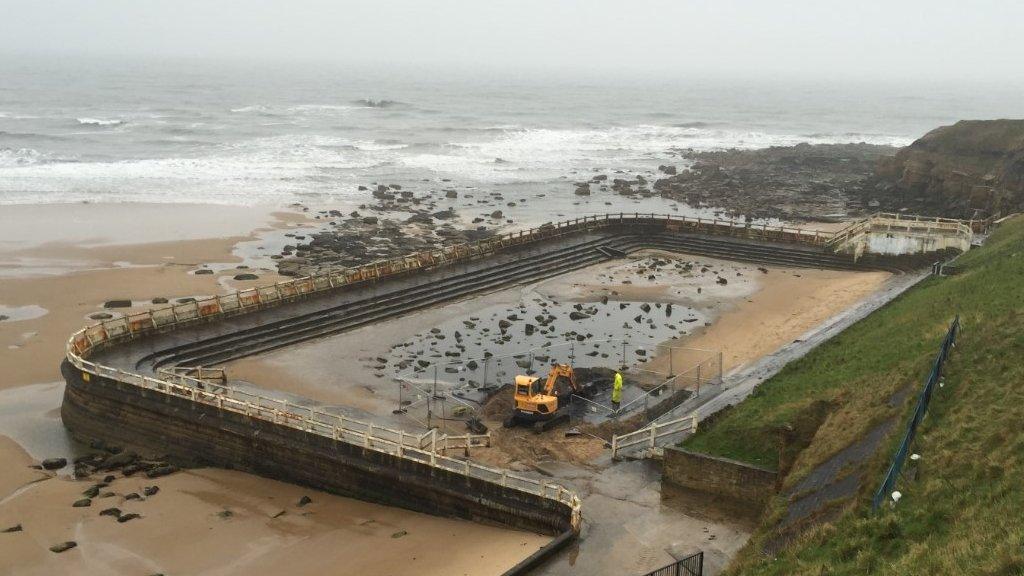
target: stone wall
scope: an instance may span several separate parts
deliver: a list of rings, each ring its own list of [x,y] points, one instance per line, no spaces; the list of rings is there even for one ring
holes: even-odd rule
[[[438,468],[407,458],[402,458],[238,413],[94,375],[85,383],[79,371],[65,361],[61,370],[67,383],[61,413],[62,421],[75,437],[85,441],[96,439],[151,450],[184,465],[208,465],[241,470],[350,497],[436,515],[484,522],[556,536],[572,530],[572,509],[565,503]]]
[[[689,451],[676,447],[666,447],[664,451],[663,470],[663,480],[683,487],[756,505],[763,505],[776,490],[777,472],[732,460]]]

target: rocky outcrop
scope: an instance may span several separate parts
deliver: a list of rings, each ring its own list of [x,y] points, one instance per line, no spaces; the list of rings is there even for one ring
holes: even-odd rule
[[[821,220],[844,217],[862,211],[859,205],[849,206],[847,191],[860,188],[871,177],[880,158],[893,154],[896,149],[886,146],[859,143],[822,145],[800,144],[793,146],[748,150],[695,151],[679,150],[675,152],[690,165],[678,171],[668,165],[659,167],[664,176],[653,184],[654,191],[665,197],[680,200],[690,205],[720,209],[730,217],[767,218],[775,217],[791,220]],[[612,189],[621,194],[633,193],[629,182],[616,179]]]
[[[874,177],[864,191],[865,201],[881,208],[969,218],[1004,214],[1019,210],[1024,206],[1024,120],[965,120],[933,130],[899,152],[893,157],[880,160]]]

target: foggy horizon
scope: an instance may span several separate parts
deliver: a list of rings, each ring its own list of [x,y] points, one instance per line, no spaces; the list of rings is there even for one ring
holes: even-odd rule
[[[875,1],[853,5],[799,1],[767,7],[750,1],[672,3],[645,1],[633,3],[568,1],[480,3],[395,1],[369,4],[305,0],[297,3],[263,2],[209,6],[190,0],[182,3],[54,2],[41,5],[6,4],[7,20],[0,35],[0,54],[9,57],[60,57],[193,60],[240,62],[263,67],[301,63],[393,69],[447,70],[460,73],[503,72],[531,77],[544,75],[650,77],[676,80],[690,77],[722,80],[765,79],[823,81],[879,81],[1024,83],[1024,41],[1014,29],[1024,18],[1024,6],[983,2],[966,9],[954,2],[907,2],[897,6]]]

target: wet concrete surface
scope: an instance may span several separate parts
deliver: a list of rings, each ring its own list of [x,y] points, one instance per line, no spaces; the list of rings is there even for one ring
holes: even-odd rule
[[[756,522],[750,512],[729,507],[707,496],[662,485],[659,462],[647,461],[595,462],[593,467],[581,467],[559,462],[539,463],[538,468],[542,473],[576,491],[581,496],[584,513],[584,525],[578,542],[555,556],[534,573],[540,575],[640,575],[699,551],[705,554],[705,575],[716,575],[746,542]]]

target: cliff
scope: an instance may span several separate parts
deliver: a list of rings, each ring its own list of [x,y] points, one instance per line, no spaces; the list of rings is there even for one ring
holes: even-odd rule
[[[881,157],[874,176],[863,189],[864,199],[870,206],[887,210],[907,209],[913,212],[922,212],[954,217],[982,217],[1013,212],[1024,208],[1024,120],[965,120],[952,125],[934,129],[892,157]]]

